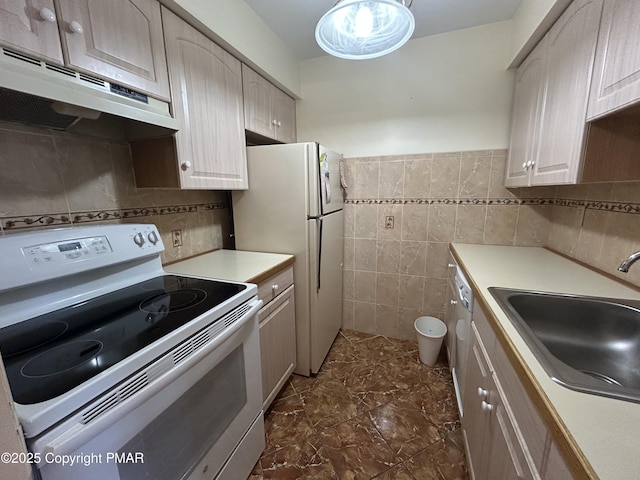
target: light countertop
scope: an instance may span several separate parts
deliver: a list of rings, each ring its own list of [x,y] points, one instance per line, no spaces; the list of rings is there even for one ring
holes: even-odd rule
[[[232,250],[217,250],[163,266],[167,272],[185,275],[251,283],[260,283],[270,276],[294,263],[295,257],[292,255]]]
[[[524,370],[530,373],[529,379],[522,379],[524,383],[533,382],[535,390],[541,393],[542,400],[557,422],[556,426],[578,455],[585,458],[600,479],[625,479],[638,478],[640,470],[640,404],[572,391],[553,382],[487,289],[492,286],[543,291],[640,300],[640,292],[543,248],[452,244],[454,254],[471,282],[476,297],[485,308],[490,321],[495,321],[494,329],[499,337],[504,336],[503,346],[510,349],[523,362]]]

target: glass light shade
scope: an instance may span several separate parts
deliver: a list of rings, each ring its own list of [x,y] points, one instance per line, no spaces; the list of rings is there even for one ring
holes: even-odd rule
[[[316,40],[320,47],[328,53],[334,56],[347,59],[369,59],[385,55],[399,48],[410,39],[415,27],[415,21],[413,16],[402,0],[341,0],[321,18],[316,27],[315,34]]]

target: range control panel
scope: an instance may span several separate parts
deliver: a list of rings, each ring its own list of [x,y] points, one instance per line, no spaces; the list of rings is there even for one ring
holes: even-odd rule
[[[57,281],[55,285],[51,286],[51,291],[69,282],[65,277],[72,278],[77,275],[94,275],[92,271],[105,268],[112,268],[100,275],[111,275],[113,272],[135,267],[146,268],[162,272],[160,256],[164,250],[161,236],[154,224],[105,224],[38,230],[30,232],[7,235],[0,235],[0,272],[11,272],[11,275],[0,275],[0,294],[5,291],[48,281]]]
[[[23,247],[22,251],[25,257],[32,266],[44,265],[54,263],[58,264],[78,261],[112,253],[113,250],[106,236],[96,236],[43,244]]]
[[[135,232],[132,237],[133,241],[138,247],[143,248],[146,246],[151,247],[155,246],[160,240],[157,231],[154,229],[147,228],[140,231]]]

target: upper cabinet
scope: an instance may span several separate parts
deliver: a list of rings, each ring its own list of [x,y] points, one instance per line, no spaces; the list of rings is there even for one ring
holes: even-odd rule
[[[584,139],[587,102],[596,47],[598,27],[602,9],[602,0],[575,0],[548,33],[547,46],[545,55],[546,69],[538,146],[538,153],[531,180],[539,185],[548,184],[575,183],[578,177]]]
[[[520,187],[529,185],[532,164],[535,162],[537,152],[536,148],[537,144],[538,124],[541,108],[541,98],[543,87],[544,63],[543,53],[546,47],[546,37],[536,47],[524,61],[518,69],[515,76],[515,90],[512,111],[512,121],[509,156],[506,174],[505,184],[510,187]]]
[[[512,123],[511,143],[505,183],[509,187],[536,185],[576,183],[579,177],[586,128],[585,127],[588,95],[602,5],[602,0],[575,0],[516,72],[516,87]]]
[[[250,68],[243,64],[242,69],[244,100],[244,113],[246,130],[283,143],[292,143],[296,141],[296,111],[295,100],[269,82]]]
[[[640,101],[640,3],[636,0],[605,0],[602,17],[588,111],[588,119],[590,120]]]
[[[513,109],[509,159],[505,176],[505,186],[510,187],[541,185],[640,180],[640,71],[640,30],[636,27],[640,22],[640,2],[619,0],[574,0],[557,22],[517,70]]]
[[[0,2],[0,42],[8,47],[33,55],[53,63],[63,64],[63,58],[54,4],[53,0],[11,0]]]
[[[55,7],[52,0],[19,1],[3,2],[0,7],[0,41],[8,46],[51,62],[63,64],[72,68],[101,77],[113,82],[164,100],[169,100],[169,88],[159,3],[155,0],[114,0],[107,2],[100,0],[56,0]]]
[[[156,0],[121,0],[104,2],[104,0],[56,0],[56,10],[59,15],[58,23],[66,63],[73,68],[93,73],[158,97],[169,100],[169,90],[166,61],[159,4]]]
[[[162,12],[172,97],[175,118],[180,121],[179,131],[172,137],[131,143],[137,186],[142,187],[168,187],[188,189],[247,189],[248,185],[243,108],[241,63],[228,53],[174,14],[163,8]]]

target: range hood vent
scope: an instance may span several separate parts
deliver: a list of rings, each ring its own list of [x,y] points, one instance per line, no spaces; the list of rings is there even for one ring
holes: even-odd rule
[[[119,85],[110,83],[99,78],[64,67],[46,62],[12,50],[0,47],[0,106],[0,119],[64,130],[75,123],[80,118],[96,118],[102,112],[176,131],[179,125],[178,121],[171,116],[169,104],[144,94]]]
[[[79,117],[57,113],[52,107],[54,101],[31,95],[6,89],[0,87],[0,120],[35,125],[58,130],[64,130],[77,122]]]

